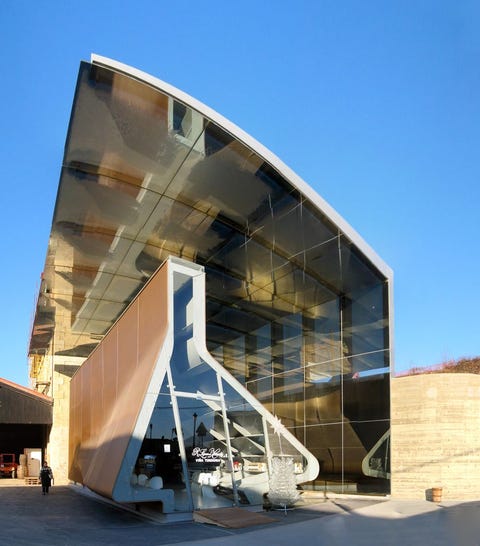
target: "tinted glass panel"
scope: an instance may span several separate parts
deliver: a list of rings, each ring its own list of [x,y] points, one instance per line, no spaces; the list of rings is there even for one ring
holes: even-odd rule
[[[61,173],[61,178],[30,347],[31,356],[50,354],[86,356],[166,258],[176,255],[206,267],[206,345],[213,355],[271,411],[276,413],[309,449],[316,452],[332,482],[359,489],[366,478],[360,462],[361,454],[388,425],[389,407],[388,375],[389,367],[388,281],[371,262],[333,222],[257,152],[191,107],[143,82],[108,69],[82,63]],[[205,393],[217,394],[218,386],[199,361],[194,370],[187,366],[180,351],[176,356],[176,387],[187,391],[200,380]],[[372,490],[384,491],[381,478],[369,474]],[[180,411],[193,412],[189,403]]]

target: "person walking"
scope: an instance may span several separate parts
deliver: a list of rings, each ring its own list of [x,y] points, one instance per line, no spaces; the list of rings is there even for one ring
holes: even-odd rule
[[[44,495],[49,493],[49,489],[52,483],[53,477],[52,469],[48,465],[47,461],[44,461],[43,466],[40,471],[39,477],[41,482],[42,488],[42,494]]]

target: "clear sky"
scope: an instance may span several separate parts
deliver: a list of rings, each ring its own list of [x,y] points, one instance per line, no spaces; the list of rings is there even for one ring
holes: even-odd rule
[[[45,257],[79,62],[90,59],[91,52],[112,58],[145,71],[189,93],[241,127],[277,155],[328,201],[395,271],[395,367],[397,372],[415,366],[430,366],[446,359],[480,355],[480,212],[480,2],[455,0],[331,1],[316,0],[178,1],[64,0],[52,1],[0,0],[0,57],[1,65],[0,106],[2,197],[0,237],[2,299],[0,376],[28,386],[27,350],[35,301]]]

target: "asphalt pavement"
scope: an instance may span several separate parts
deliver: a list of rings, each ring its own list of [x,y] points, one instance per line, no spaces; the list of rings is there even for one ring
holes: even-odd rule
[[[445,501],[438,504],[426,501],[385,499],[363,497],[309,498],[292,510],[266,512],[270,519],[269,523],[238,529],[230,529],[208,524],[194,522],[181,516],[142,515],[101,500],[82,487],[71,485],[53,486],[48,495],[42,495],[40,486],[25,486],[23,480],[1,479],[0,484],[0,545],[11,546],[37,545],[60,546],[108,545],[149,546],[185,545],[194,546],[238,546],[245,543],[251,546],[334,546],[338,545],[359,546],[367,545],[400,546],[432,545],[437,546],[480,546],[480,501],[468,502]]]

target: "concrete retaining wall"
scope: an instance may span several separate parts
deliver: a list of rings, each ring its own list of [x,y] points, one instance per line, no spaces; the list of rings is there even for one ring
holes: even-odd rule
[[[439,486],[443,488],[443,499],[458,499],[467,500],[480,498],[480,376],[471,374],[455,374],[444,373],[418,375],[392,379],[391,401],[392,421],[392,441],[391,445],[392,461],[392,496],[398,498],[425,499],[430,489]]]

